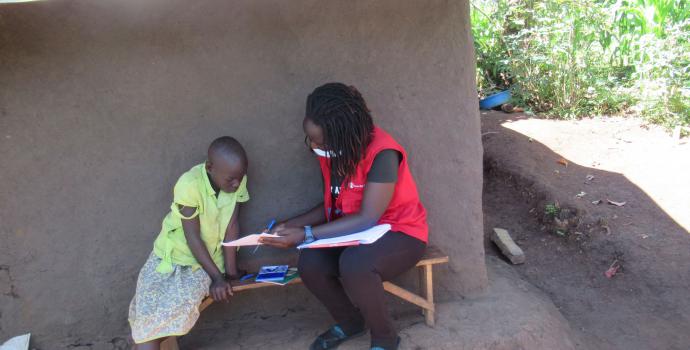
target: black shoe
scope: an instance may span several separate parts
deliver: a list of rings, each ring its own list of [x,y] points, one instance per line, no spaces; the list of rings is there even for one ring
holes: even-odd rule
[[[361,330],[361,331],[348,336],[343,331],[339,325],[335,325],[317,337],[310,346],[309,350],[318,350],[333,349],[337,348],[340,344],[348,340],[358,337],[362,335],[366,332],[366,329]]]

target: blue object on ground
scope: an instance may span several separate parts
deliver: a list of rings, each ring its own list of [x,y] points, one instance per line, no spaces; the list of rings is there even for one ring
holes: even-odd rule
[[[479,101],[479,105],[480,109],[484,109],[487,110],[501,105],[508,102],[510,100],[511,96],[510,90],[507,90],[491,95]]]

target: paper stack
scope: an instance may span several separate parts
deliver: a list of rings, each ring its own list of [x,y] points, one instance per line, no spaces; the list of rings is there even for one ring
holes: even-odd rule
[[[353,246],[363,244],[370,244],[376,241],[383,236],[386,232],[390,231],[391,227],[389,224],[381,224],[360,232],[338,237],[317,240],[311,243],[299,245],[297,249],[314,248],[329,248],[336,247]]]

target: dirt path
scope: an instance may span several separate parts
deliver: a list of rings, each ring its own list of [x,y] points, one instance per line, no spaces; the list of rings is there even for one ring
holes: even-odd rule
[[[485,294],[476,298],[437,303],[436,324],[434,328],[426,326],[419,310],[388,295],[388,304],[393,310],[392,315],[402,341],[399,350],[511,350],[520,349],[575,350],[572,332],[566,321],[547,295],[522,279],[511,267],[495,257],[487,257],[490,286]],[[307,311],[303,309],[280,310],[272,316],[258,317],[257,313],[244,315],[230,322],[207,322],[201,321],[188,336],[182,337],[179,345],[183,349],[225,350],[232,349],[267,349],[296,350],[307,349],[315,337],[333,321],[322,308]],[[369,349],[370,341],[369,334],[340,345],[339,350],[354,350]],[[296,285],[288,287],[294,290],[304,287]],[[233,298],[243,298],[247,295],[239,294]],[[216,308],[215,312],[223,311]]]
[[[547,293],[580,336],[582,349],[690,349],[690,207],[690,143],[678,144],[660,130],[644,128],[639,120],[631,119],[593,119],[578,121],[551,121],[491,112],[482,115],[485,164],[484,210],[486,233],[495,226],[508,229],[527,254],[527,263],[514,268],[526,279]],[[610,280],[603,274],[616,259],[622,267]],[[547,207],[556,208],[558,220],[545,213]],[[607,204],[608,199],[626,204],[622,206]],[[489,253],[497,253],[495,248],[487,242]]]

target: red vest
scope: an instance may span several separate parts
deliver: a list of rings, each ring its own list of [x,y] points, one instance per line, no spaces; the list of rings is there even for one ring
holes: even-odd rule
[[[426,219],[426,210],[420,202],[416,186],[409,169],[405,150],[387,133],[378,127],[374,128],[372,139],[365,152],[365,156],[358,164],[354,175],[344,180],[341,186],[339,195],[334,206],[344,215],[356,213],[360,210],[368,173],[377,154],[381,151],[387,149],[394,149],[402,154],[402,159],[398,172],[398,177],[393,196],[386,210],[378,221],[378,224],[390,224],[393,231],[399,231],[428,243],[428,227]],[[326,217],[329,221],[334,218],[334,210],[330,191],[331,183],[330,160],[325,157],[318,157],[324,181],[324,204]]]

